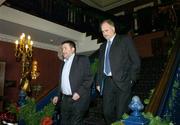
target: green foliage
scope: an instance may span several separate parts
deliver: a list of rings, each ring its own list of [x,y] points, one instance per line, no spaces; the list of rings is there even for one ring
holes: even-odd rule
[[[158,116],[153,116],[152,113],[148,112],[147,113],[143,113],[143,116],[148,119],[150,120],[150,121],[149,125],[173,125],[173,123],[169,121],[162,119]]]
[[[23,119],[27,125],[38,125],[38,124],[40,120],[40,115],[37,111],[36,113],[36,104],[34,99],[32,99],[28,98],[25,105],[21,107],[20,108],[18,115],[19,117],[17,118],[22,119]]]
[[[17,120],[19,119],[19,108],[16,103],[8,103],[6,106],[6,110],[10,112],[11,114],[15,115]]]
[[[149,97],[148,98],[144,100],[144,104],[148,105],[152,96],[154,92],[154,89],[151,89],[149,95]]]
[[[112,125],[124,125],[124,123],[120,121],[116,122],[111,124]]]
[[[40,124],[42,119],[45,117],[49,116],[50,118],[53,114],[54,110],[54,105],[51,103],[47,104],[41,111],[36,111],[36,104],[35,99],[31,98],[27,98],[26,102],[27,103],[23,106],[19,108],[15,106],[17,105],[11,104],[8,108],[8,109],[11,113],[16,114],[17,118],[17,120],[23,119],[25,121],[26,125],[38,125]]]
[[[162,119],[158,116],[153,116],[152,113],[149,112],[145,113],[143,111],[142,115],[146,118],[149,119],[150,123],[149,121],[149,125],[173,125],[173,123],[167,120]],[[114,125],[123,125],[121,121],[117,121],[117,122],[111,124]],[[129,115],[125,113],[122,117],[122,119],[126,119],[130,116]]]
[[[93,63],[91,65],[91,71],[94,76],[96,74],[98,69],[99,61],[97,58],[95,58]]]
[[[172,91],[169,96],[168,100],[167,101],[167,105],[166,103],[167,109],[170,111],[168,112],[165,114],[164,113],[164,118],[169,119],[170,119],[170,116],[174,115],[172,114],[174,109],[173,108],[175,107],[175,103],[174,103],[176,100],[177,97],[178,99],[177,95],[178,97],[177,92],[179,91],[180,87],[179,81],[175,79],[173,82]]]
[[[41,116],[41,118],[47,117],[47,116],[51,117],[54,111],[54,105],[51,103],[50,103],[44,107],[40,112]]]
[[[126,113],[124,113],[122,117],[122,119],[126,119],[130,116]]]

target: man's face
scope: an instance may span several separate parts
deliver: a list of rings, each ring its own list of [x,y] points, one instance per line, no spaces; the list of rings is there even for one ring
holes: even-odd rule
[[[69,43],[64,43],[62,46],[62,50],[64,59],[67,59],[74,53],[75,49],[74,47],[71,47]]]
[[[104,22],[101,26],[101,30],[104,37],[104,38],[108,40],[114,36],[115,32],[115,28],[107,23],[108,22]]]

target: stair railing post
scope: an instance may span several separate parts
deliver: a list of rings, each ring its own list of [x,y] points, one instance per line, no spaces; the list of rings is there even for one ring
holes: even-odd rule
[[[141,102],[139,97],[137,96],[133,96],[131,103],[128,105],[131,110],[133,111],[127,119],[123,120],[123,123],[126,125],[148,125],[149,121],[148,119],[144,118],[140,111],[144,108],[144,106]]]

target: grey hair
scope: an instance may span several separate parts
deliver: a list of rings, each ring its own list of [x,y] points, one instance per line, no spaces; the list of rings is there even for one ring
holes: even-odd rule
[[[104,20],[101,24],[102,27],[102,24],[107,23],[112,26],[115,27],[115,26],[114,22],[110,19],[106,19],[108,20]]]

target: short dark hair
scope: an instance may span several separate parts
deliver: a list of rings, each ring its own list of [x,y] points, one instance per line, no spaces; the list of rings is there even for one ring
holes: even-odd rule
[[[74,42],[70,40],[67,40],[61,43],[61,45],[68,43],[66,44],[69,44],[73,49],[74,47],[76,52],[76,46],[75,42]]]

